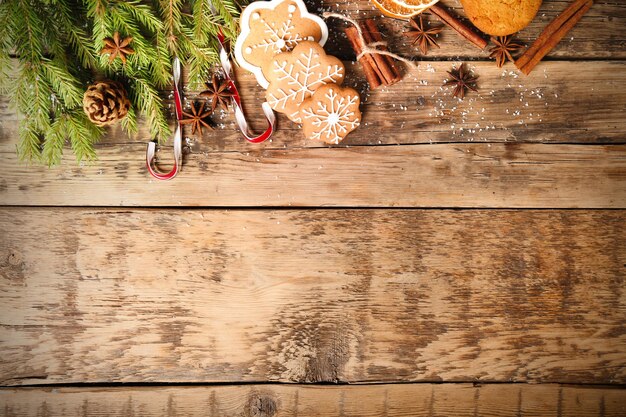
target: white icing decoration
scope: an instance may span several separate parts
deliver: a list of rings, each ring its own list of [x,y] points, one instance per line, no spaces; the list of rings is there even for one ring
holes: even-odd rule
[[[288,12],[290,13],[294,13],[296,9],[296,6],[292,4],[288,6]]]
[[[299,9],[299,16],[304,19],[309,19],[320,27],[321,37],[318,42],[322,47],[328,39],[328,29],[326,24],[320,17],[308,12],[303,0],[270,0],[272,1],[255,1],[248,5],[244,10],[240,17],[241,32],[237,39],[235,47],[235,56],[239,64],[245,69],[255,74],[258,82],[263,88],[267,88],[269,83],[263,74],[261,68],[248,62],[244,57],[244,53],[250,55],[253,51],[244,50],[243,43],[251,33],[250,24],[252,19],[262,20],[262,17],[257,10],[274,10],[285,1],[292,3],[288,8],[290,12],[292,7],[294,13]],[[258,47],[263,48],[264,52],[275,54],[284,50],[278,48],[274,48],[275,44],[278,40],[282,40],[285,44],[285,50],[291,50],[299,42],[303,40],[308,40],[315,41],[314,36],[303,36],[299,34],[294,35],[289,32],[287,28],[294,25],[290,22],[277,23],[277,27],[273,27],[265,22],[265,30],[268,35],[270,34],[270,40],[266,47],[262,41],[252,47]],[[290,15],[289,19],[290,21],[294,18]]]
[[[247,47],[245,51],[247,55],[248,54],[251,54],[252,52],[252,48],[248,47]]]
[[[324,98],[330,101],[330,106],[325,101],[320,101],[316,102],[317,108],[302,108],[303,120],[312,120],[312,125],[318,129],[310,135],[312,139],[322,140],[336,144],[350,132],[358,127],[360,122],[358,117],[354,117],[355,113],[349,110],[350,107],[358,102],[358,96],[340,97],[333,89],[329,89]]]
[[[274,93],[269,94],[268,102],[272,108],[279,111],[285,109],[286,104],[290,101],[297,101],[301,103],[307,98],[311,96],[316,89],[323,85],[336,82],[342,78],[344,68],[340,65],[330,65],[320,70],[319,54],[311,47],[307,53],[301,53],[295,64],[290,64],[286,61],[279,62],[273,60],[274,70],[278,75],[275,82],[287,81],[286,90],[279,89]],[[299,110],[289,115],[292,120],[298,123],[300,122],[299,114]]]
[[[276,54],[283,51],[286,48],[290,50],[294,48],[298,43],[307,39],[297,33],[293,34],[292,30],[296,28],[293,24],[293,19],[291,18],[284,22],[278,23],[276,27],[271,23],[261,18],[261,22],[265,25],[265,33],[267,37],[255,44],[250,46],[254,49],[261,48],[266,53]]]

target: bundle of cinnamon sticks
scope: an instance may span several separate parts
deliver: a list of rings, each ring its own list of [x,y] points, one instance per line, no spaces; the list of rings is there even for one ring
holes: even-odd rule
[[[365,53],[358,60],[362,67],[368,83],[371,89],[375,89],[382,85],[391,85],[401,80],[402,76],[396,62],[390,56],[374,53]],[[360,22],[361,37],[357,28],[352,26],[346,28],[345,32],[350,43],[357,56],[361,55],[365,46],[377,42],[382,42],[383,38],[373,19],[365,19]],[[377,48],[383,50],[387,50],[384,46]]]

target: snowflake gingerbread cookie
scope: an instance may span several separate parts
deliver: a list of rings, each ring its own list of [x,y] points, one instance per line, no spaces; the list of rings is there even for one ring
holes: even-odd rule
[[[354,89],[347,87],[343,88],[333,84],[327,84],[316,90],[313,96],[303,102],[300,107],[300,111],[304,133],[307,138],[322,141],[331,144],[337,144],[360,125],[361,113],[359,109],[360,101],[359,95]]]
[[[342,84],[345,74],[345,68],[342,62],[337,58],[326,54],[321,46],[314,42],[307,41],[299,44],[290,52],[283,53],[275,56],[268,66],[268,75],[269,85],[266,92],[266,99],[271,108],[278,112],[286,114],[291,120],[297,123],[301,123],[299,108],[303,101],[311,96],[317,89],[326,84]]]
[[[274,0],[270,1],[257,1],[252,3],[245,8],[240,18],[241,32],[237,39],[235,47],[235,56],[240,66],[255,74],[258,82],[265,89],[269,84],[265,70],[272,59],[278,53],[291,51],[296,45],[303,41],[314,41],[323,46],[328,38],[328,29],[324,21],[319,17],[308,12],[302,0]]]

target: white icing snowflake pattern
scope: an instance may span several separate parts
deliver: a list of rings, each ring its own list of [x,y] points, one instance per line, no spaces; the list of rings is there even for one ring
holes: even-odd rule
[[[240,19],[241,31],[237,39],[234,49],[236,60],[242,67],[255,75],[261,87],[267,88],[269,83],[270,64],[275,55],[293,50],[297,45],[303,42],[314,42],[323,46],[328,38],[328,29],[326,23],[319,16],[309,13],[303,0],[271,0],[267,1],[252,1],[243,11]]]
[[[264,32],[267,37],[263,39],[259,42],[251,45],[246,48],[246,54],[251,54],[254,49],[261,48],[266,53],[270,53],[275,54],[287,50],[291,50],[299,43],[306,40],[310,41],[314,41],[313,36],[305,36],[299,33],[293,33],[296,27],[293,23],[293,14],[290,14],[287,21],[275,23],[266,21],[262,16],[258,15],[257,19],[266,27]]]
[[[276,59],[272,62],[274,74],[274,79],[268,91],[268,102],[273,109],[287,114],[289,118],[297,123],[301,122],[299,114],[299,105],[322,85],[333,83],[342,83],[344,75],[344,67],[339,60],[336,64],[325,65],[320,62],[321,54],[317,46],[311,46],[304,52],[300,52],[303,45],[299,45],[292,53],[298,57],[295,61],[288,59]],[[278,86],[280,83],[283,87]]]
[[[354,113],[351,109],[354,105],[358,105],[359,99],[358,95],[341,96],[330,87],[324,96],[324,100],[314,102],[315,106],[302,109],[303,119],[311,124],[315,128],[309,137],[313,139],[321,140],[328,143],[338,144],[346,135],[358,127],[360,123],[359,116]]]

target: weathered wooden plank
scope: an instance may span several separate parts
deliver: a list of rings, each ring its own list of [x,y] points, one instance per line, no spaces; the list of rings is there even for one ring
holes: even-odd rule
[[[416,69],[411,70],[402,82],[388,88],[367,92],[359,65],[348,64],[348,84],[362,91],[364,124],[344,141],[344,146],[390,144],[489,142],[596,143],[623,143],[626,139],[626,89],[626,62],[616,61],[583,62],[544,62],[530,77],[520,76],[513,69],[501,70],[490,63],[476,62],[471,65],[480,77],[479,94],[471,93],[464,102],[453,98],[450,87],[441,87],[453,62],[424,62]],[[271,140],[263,144],[248,144],[237,132],[233,122],[233,117],[230,113],[213,118],[218,127],[201,138],[192,136],[190,130],[186,132],[192,152],[231,151],[248,151],[262,149],[278,149],[326,146],[316,141],[306,141],[297,125],[279,116],[279,129]],[[254,126],[260,128],[265,126],[258,108],[264,97],[264,92],[250,75],[241,70],[238,75],[244,102]],[[9,109],[7,98],[0,100],[0,149],[14,152],[17,133],[17,115]],[[147,128],[143,125],[138,135],[130,139],[118,128],[112,130],[100,147],[106,147],[121,143],[146,143],[149,139]],[[194,91],[186,96],[194,98]]]
[[[621,59],[626,58],[626,36],[623,30],[626,25],[626,3],[618,1],[596,1],[590,10],[579,23],[568,35],[547,57],[560,59],[575,58],[604,58]],[[461,57],[487,59],[489,54],[481,51],[459,36],[451,28],[445,28],[440,38],[440,49],[434,48],[428,53],[428,58],[456,58]],[[307,4],[314,10],[326,10],[337,11],[355,18],[376,17],[381,16],[370,0],[338,1],[334,0],[307,0]],[[567,7],[569,0],[545,0],[533,22],[516,36],[528,46],[538,36],[545,26]],[[407,40],[401,34],[408,29],[406,23],[388,18],[381,18],[380,23],[384,27],[383,32],[388,35],[388,41],[392,49],[401,53],[420,57],[419,51],[407,44]],[[328,46],[329,52],[350,60],[354,55],[349,49],[349,45],[337,29],[341,26],[336,22],[330,20],[331,36]],[[460,16],[465,16],[459,0],[443,0],[442,3],[451,8]],[[435,19],[431,18],[434,24]]]
[[[626,412],[626,391],[609,387],[509,384],[474,386],[470,384],[415,384],[387,385],[337,386],[259,385],[204,387],[196,386],[162,387],[90,388],[45,388],[0,389],[0,414],[6,417],[49,416],[75,417],[100,416],[176,416],[299,417],[312,416],[329,417],[333,416],[442,417],[480,416],[575,417],[622,417]]]
[[[354,210],[259,211],[31,209],[0,209],[0,352],[0,385],[88,382],[202,382],[281,381],[285,382],[516,381],[575,383],[626,383],[626,227],[626,211]]]
[[[76,166],[71,157],[61,166],[53,169],[18,164],[13,153],[3,153],[0,168],[0,201],[6,205],[201,206],[288,206],[453,207],[626,208],[626,145],[586,146],[582,145],[500,144],[414,145],[373,147],[297,149],[191,154],[186,157],[184,171],[172,182],[160,182],[150,179],[144,164],[145,145],[137,144],[100,148],[100,162],[92,166]]]

